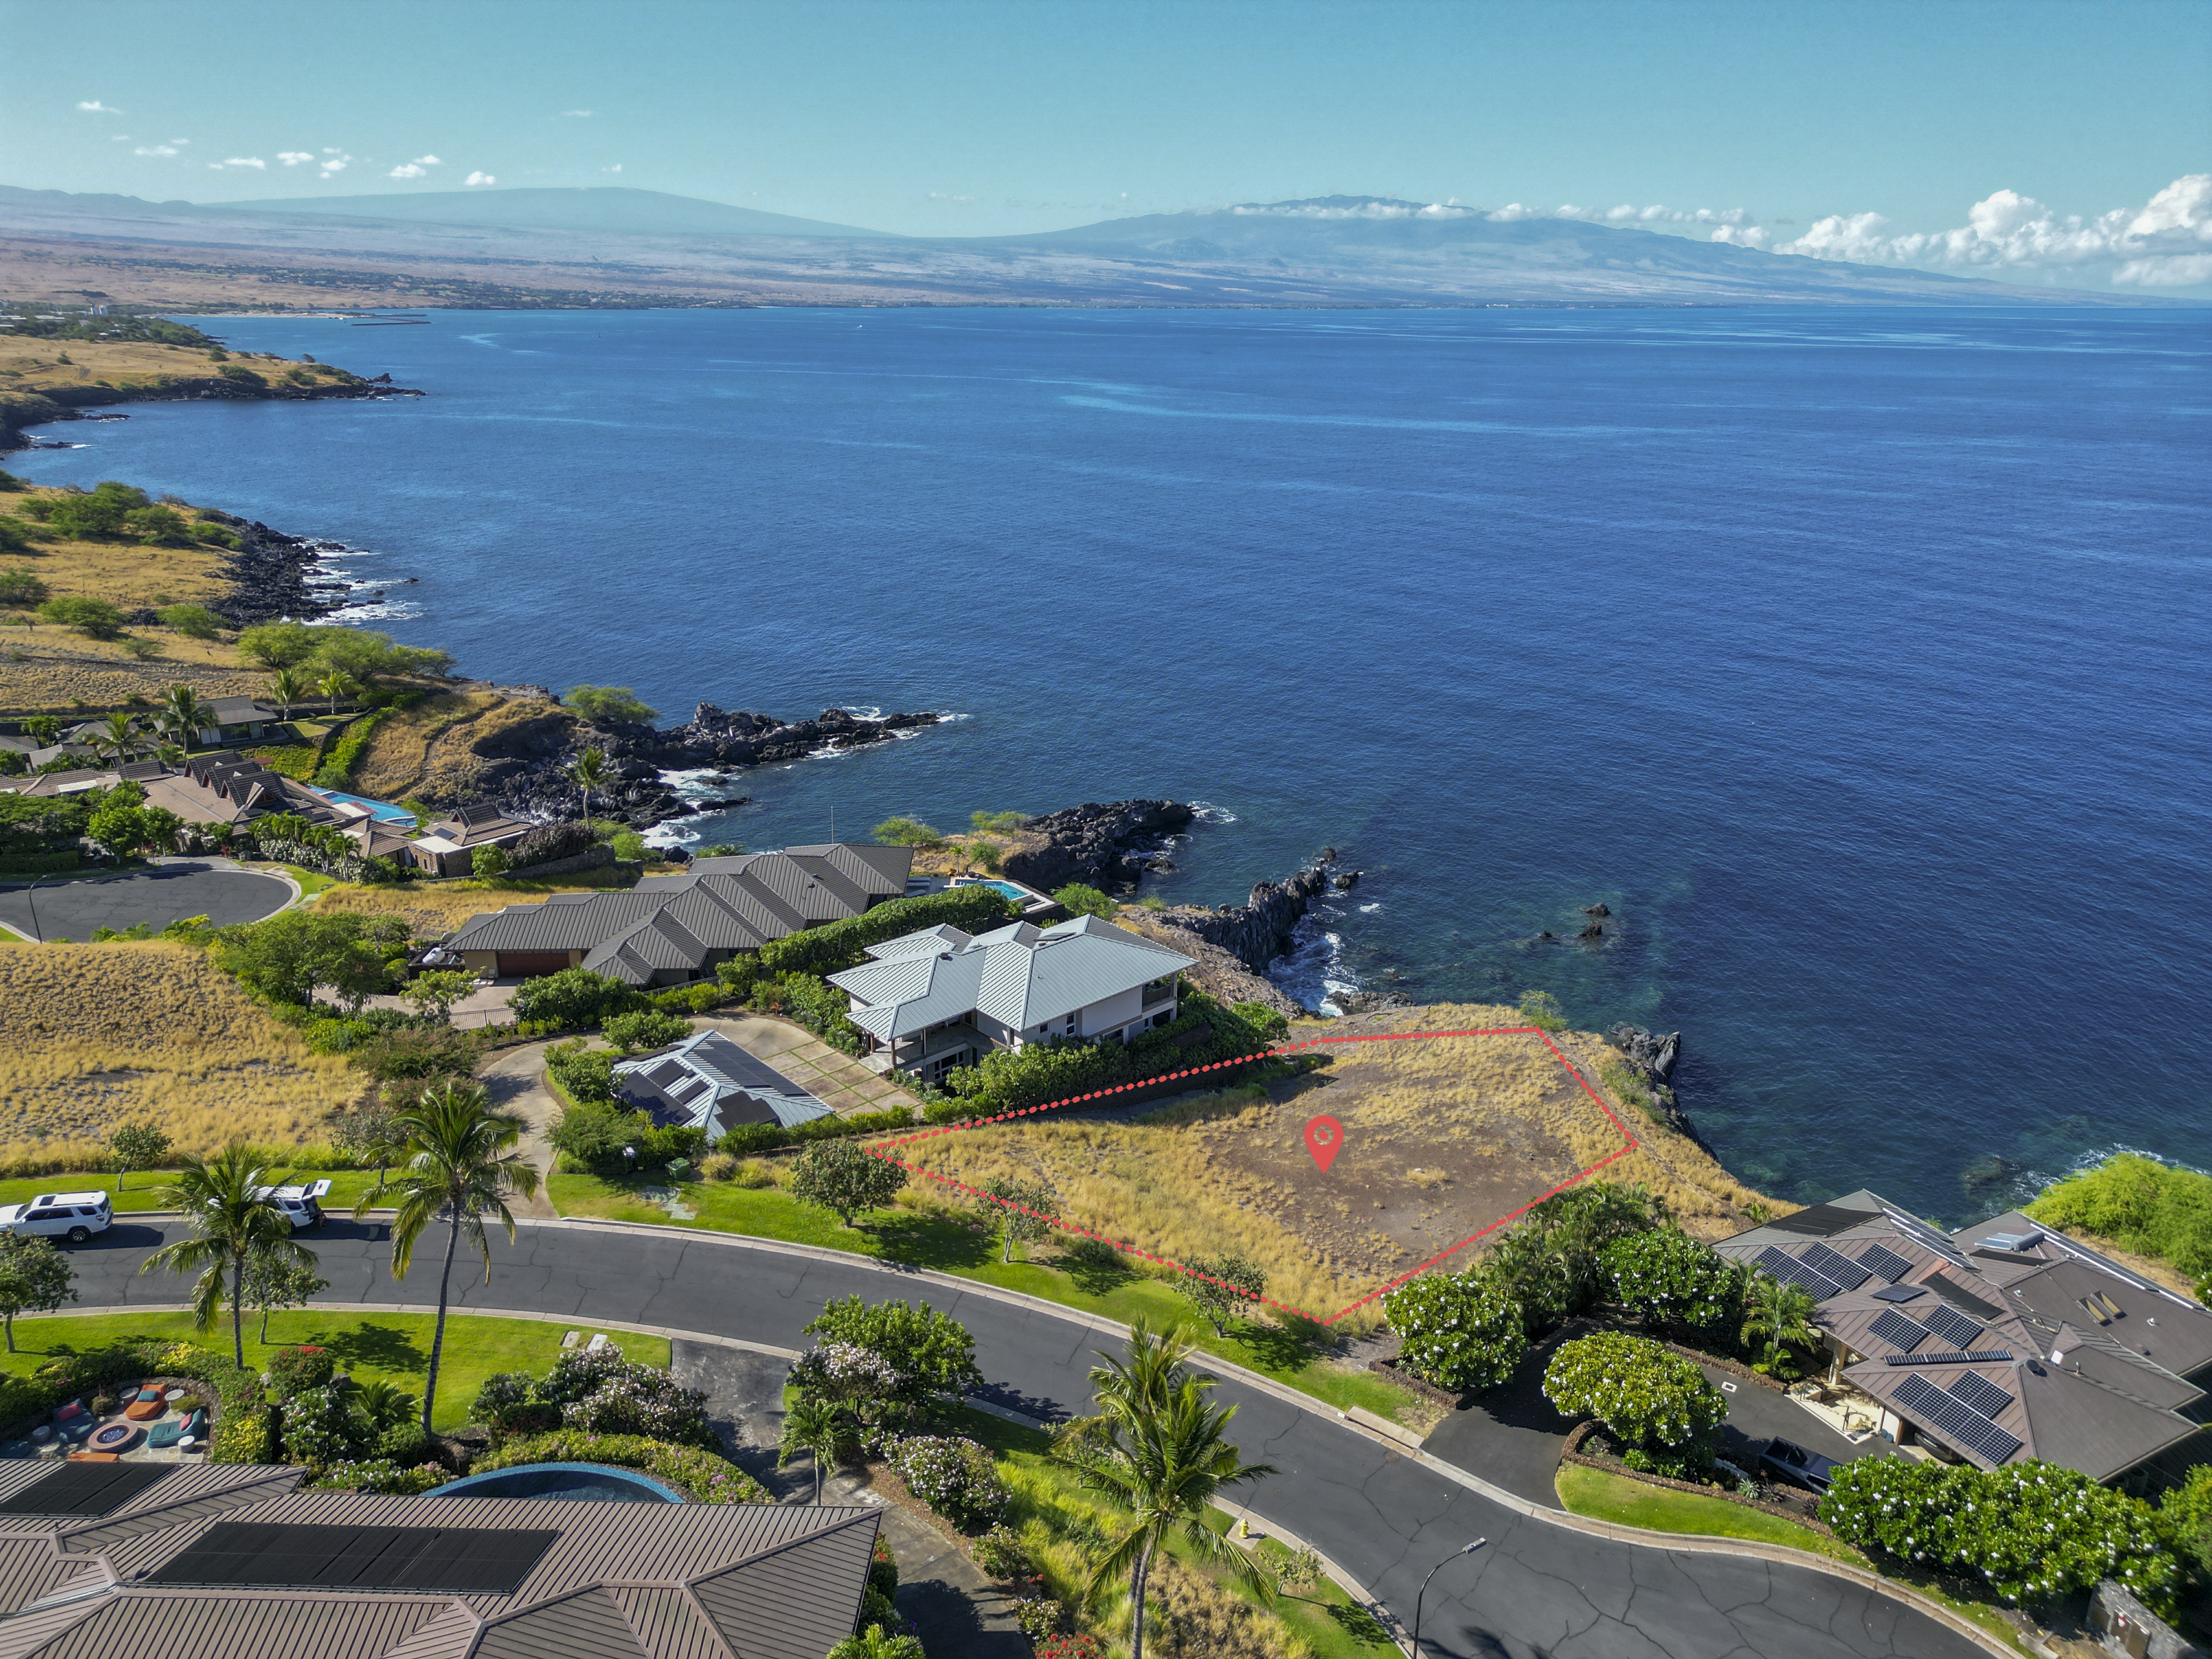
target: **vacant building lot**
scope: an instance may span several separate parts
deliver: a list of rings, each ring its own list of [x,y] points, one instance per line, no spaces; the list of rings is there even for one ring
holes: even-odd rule
[[[1689,1229],[1715,1236],[1740,1228],[1741,1207],[1756,1198],[1691,1143],[1608,1097],[1613,1117],[1583,1088],[1576,1073],[1596,1089],[1606,1047],[1588,1034],[1559,1033],[1556,1052],[1539,1035],[1432,1036],[1410,1041],[1334,1043],[1314,1052],[1320,1062],[1300,1076],[1185,1099],[1157,1110],[1074,1115],[965,1131],[920,1142],[898,1154],[917,1170],[979,1187],[999,1176],[1052,1185],[1068,1222],[1184,1264],[1232,1250],[1267,1267],[1273,1297],[1325,1317],[1472,1237],[1606,1158],[1605,1179],[1643,1182],[1662,1194]],[[1525,1023],[1514,1009],[1441,1005],[1297,1026],[1291,1041],[1517,1026]],[[1324,1113],[1344,1124],[1343,1150],[1324,1173],[1304,1145],[1305,1125]],[[1466,1266],[1480,1243],[1451,1257],[1449,1267]]]
[[[320,1140],[331,1113],[362,1093],[362,1082],[341,1055],[318,1055],[252,1002],[198,951],[176,943],[21,945],[0,947],[0,1172],[29,1174],[55,1168],[97,1168],[95,1148],[119,1123],[144,1121],[166,1129],[182,1150],[204,1153],[239,1136],[261,1145]]]

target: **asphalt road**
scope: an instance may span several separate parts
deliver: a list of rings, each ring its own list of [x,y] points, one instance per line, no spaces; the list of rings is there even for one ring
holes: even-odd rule
[[[1276,1465],[1278,1475],[1237,1496],[1261,1516],[1306,1538],[1410,1620],[1422,1575],[1473,1538],[1487,1537],[1487,1547],[1438,1571],[1427,1594],[1423,1633],[1436,1659],[1967,1659],[1984,1651],[1946,1626],[1875,1592],[1803,1567],[1620,1543],[1529,1518],[1380,1444],[1318,1410],[1304,1409],[1231,1380],[1218,1392],[1241,1407],[1233,1431],[1247,1458]],[[830,1298],[848,1294],[927,1300],[960,1320],[975,1337],[979,1363],[1000,1402],[1042,1418],[1083,1409],[1095,1349],[1115,1346],[1115,1337],[1082,1321],[925,1281],[895,1267],[792,1255],[759,1243],[705,1234],[681,1238],[571,1224],[524,1224],[513,1248],[495,1237],[493,1280],[457,1269],[457,1305],[655,1324],[798,1348],[809,1345],[800,1328]],[[83,1306],[181,1301],[183,1281],[136,1271],[167,1235],[160,1224],[126,1220],[71,1254]],[[434,1299],[437,1252],[422,1255],[410,1282],[395,1286],[375,1228],[336,1222],[312,1239],[335,1302],[418,1304]]]
[[[42,939],[88,941],[100,927],[122,931],[143,922],[157,932],[176,921],[204,915],[217,927],[260,920],[280,909],[292,899],[292,888],[277,878],[242,869],[179,860],[132,872],[29,888],[22,886],[0,888],[0,922]]]

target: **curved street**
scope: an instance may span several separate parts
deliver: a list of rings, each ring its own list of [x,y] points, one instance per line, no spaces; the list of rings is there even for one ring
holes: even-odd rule
[[[1219,1394],[1241,1406],[1234,1436],[1248,1457],[1276,1464],[1280,1474],[1238,1497],[1257,1515],[1305,1538],[1410,1621],[1422,1575],[1475,1537],[1488,1547],[1437,1572],[1425,1602],[1424,1654],[1459,1659],[1969,1659],[1986,1650],[1928,1615],[1863,1586],[1797,1565],[1617,1541],[1529,1517],[1345,1425],[1317,1403],[1305,1408],[1229,1376]],[[1094,1350],[1116,1346],[1119,1336],[1073,1311],[1049,1311],[901,1267],[708,1232],[678,1236],[590,1222],[526,1221],[512,1248],[495,1234],[493,1279],[457,1267],[456,1306],[653,1324],[793,1348],[809,1345],[801,1328],[830,1297],[927,1300],[960,1320],[973,1334],[990,1395],[1006,1407],[1048,1419],[1084,1410]],[[175,1304],[182,1281],[137,1270],[174,1228],[125,1218],[90,1244],[70,1251],[82,1305]],[[434,1258],[395,1286],[378,1227],[336,1221],[313,1239],[333,1302],[415,1304],[435,1298]]]

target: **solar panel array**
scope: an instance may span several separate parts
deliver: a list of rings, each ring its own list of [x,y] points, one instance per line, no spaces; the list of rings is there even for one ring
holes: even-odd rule
[[[1761,1252],[1757,1261],[1781,1282],[1799,1285],[1808,1291],[1816,1302],[1825,1301],[1842,1293],[1842,1287],[1801,1260],[1791,1256],[1777,1247],[1770,1246]]]
[[[1816,1243],[1806,1248],[1802,1254],[1803,1261],[1846,1291],[1856,1289],[1865,1283],[1869,1275],[1867,1269],[1825,1243]]]
[[[1916,1299],[1925,1293],[1920,1287],[1896,1285],[1892,1285],[1871,1293],[1875,1299],[1893,1304],[1902,1304]]]
[[[1971,1407],[1992,1419],[2013,1401],[2014,1397],[2009,1392],[1977,1374],[1970,1373],[1949,1383],[1948,1391]]]
[[[185,1585],[442,1592],[468,1595],[513,1594],[560,1534],[553,1529],[468,1528],[431,1526],[327,1525],[225,1522],[215,1524],[192,1545],[141,1582]]]
[[[1930,1330],[1962,1350],[1971,1350],[1976,1341],[1987,1334],[1986,1328],[1948,1306],[1938,1306],[1921,1316],[1921,1322]]]
[[[1869,1328],[1872,1334],[1905,1352],[1909,1352],[1931,1335],[1927,1328],[1893,1310],[1886,1310],[1873,1322]]]
[[[1993,1466],[2000,1465],[2023,1444],[2018,1438],[1996,1425],[1988,1416],[1954,1395],[1916,1375],[1903,1379],[1895,1392],[1899,1403],[1951,1443],[1982,1458]]]
[[[176,1464],[65,1463],[0,1502],[0,1514],[101,1516],[111,1512],[176,1470]]]
[[[2004,1310],[2002,1307],[1972,1293],[1946,1273],[1939,1273],[1923,1282],[1948,1303],[1985,1321],[2001,1316]]]
[[[1857,1259],[1859,1264],[1869,1269],[1877,1275],[1894,1284],[1913,1270],[1911,1261],[1881,1243],[1875,1243],[1860,1251]]]
[[[1892,1366],[1944,1365],[1984,1363],[2009,1363],[2013,1357],[2008,1350],[1995,1349],[1967,1352],[1948,1350],[1935,1350],[1923,1353],[1911,1352],[1886,1356],[1885,1363]]]

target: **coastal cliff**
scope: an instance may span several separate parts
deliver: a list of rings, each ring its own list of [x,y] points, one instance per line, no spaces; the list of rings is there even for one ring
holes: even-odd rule
[[[1109,892],[1132,894],[1146,871],[1166,867],[1166,848],[1173,837],[1188,828],[1196,817],[1193,807],[1170,800],[1141,798],[1109,804],[1090,803],[1028,819],[1015,836],[1014,848],[1005,854],[1001,868],[1006,876],[1047,892],[1074,882]]]

